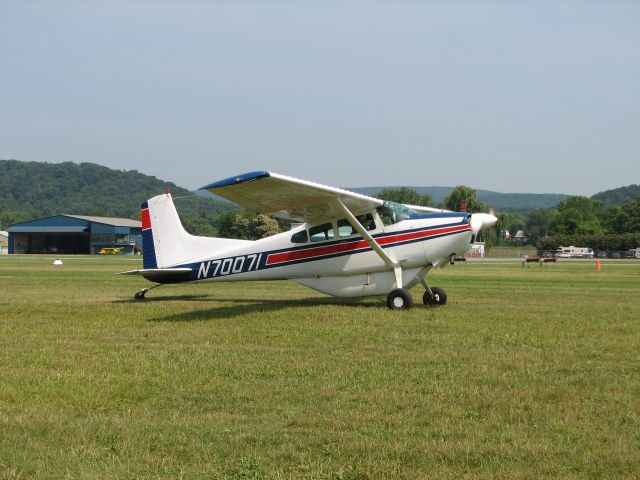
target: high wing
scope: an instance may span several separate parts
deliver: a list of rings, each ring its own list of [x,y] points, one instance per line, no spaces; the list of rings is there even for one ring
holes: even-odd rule
[[[406,204],[405,206],[413,210],[418,213],[444,213],[451,212],[450,210],[442,209],[431,207],[412,205]]]
[[[344,204],[353,215],[358,215],[384,204],[382,200],[341,189],[265,171],[258,171],[240,175],[209,184],[201,188],[259,213],[269,214],[298,222],[306,222],[313,223],[336,217],[343,214],[339,204]]]

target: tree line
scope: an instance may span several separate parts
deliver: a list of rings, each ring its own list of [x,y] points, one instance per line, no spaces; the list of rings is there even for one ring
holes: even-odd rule
[[[228,202],[202,197],[176,185],[136,171],[115,170],[92,163],[66,163],[24,162],[13,160],[0,160],[0,225],[4,230],[10,224],[46,216],[62,214],[76,214],[139,219],[139,205],[148,198],[168,190],[172,192],[176,206],[185,229],[195,235],[251,239],[261,238],[289,229],[290,222],[244,210]],[[505,237],[507,231],[512,238],[518,230],[525,230],[527,237],[526,242],[542,249],[554,249],[561,245],[587,246],[597,250],[621,250],[640,247],[640,186],[633,185],[597,194],[591,198],[576,196],[567,197],[554,208],[541,208],[525,214],[507,211],[495,211],[498,221],[491,229],[481,232],[481,239],[489,245],[514,244]],[[465,185],[458,185],[440,203],[433,206],[431,195],[422,195],[408,187],[386,188],[375,195],[380,198],[405,204],[431,206],[459,212],[462,205],[470,213],[490,210],[478,198],[475,189]]]
[[[544,250],[555,250],[560,246],[576,245],[590,247],[595,250],[624,250],[640,247],[640,192],[636,197],[618,204],[608,204],[599,199],[580,196],[571,196],[559,202],[556,208],[537,209],[525,216],[514,212],[494,212],[499,220],[491,229],[481,232],[481,238],[489,245],[513,245],[513,241],[509,239],[522,229],[526,235],[523,242]],[[489,210],[477,197],[475,189],[461,184],[454,188],[441,204],[432,206],[454,211],[464,210],[473,213]],[[429,206],[431,199],[420,195],[407,187],[396,189],[384,189],[377,197],[408,204]],[[639,192],[636,185],[603,193],[602,197],[620,200],[626,196]]]

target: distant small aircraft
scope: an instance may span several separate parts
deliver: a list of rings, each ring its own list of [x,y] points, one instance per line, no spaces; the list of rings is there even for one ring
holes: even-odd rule
[[[124,248],[125,247],[105,247],[100,249],[98,253],[101,255],[116,255],[121,253]]]
[[[408,290],[420,282],[425,288],[423,303],[430,306],[444,305],[447,300],[445,290],[427,285],[425,276],[432,268],[442,267],[467,251],[473,238],[483,228],[494,224],[497,219],[493,214],[454,212],[425,207],[399,204],[340,189],[265,171],[243,174],[206,185],[202,188],[259,213],[269,214],[301,223],[288,231],[255,241],[193,236],[184,230],[169,192],[153,197],[142,205],[143,269],[121,272],[128,275],[140,275],[157,285],[142,289],[134,295],[137,300],[142,300],[151,288],[171,283],[288,279],[326,294],[342,297],[387,296],[387,305],[391,310],[412,308],[412,298]]]

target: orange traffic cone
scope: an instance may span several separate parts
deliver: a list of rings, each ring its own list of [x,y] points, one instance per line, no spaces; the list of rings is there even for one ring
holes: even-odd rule
[[[600,260],[597,260],[595,265],[596,267],[596,271],[601,271],[601,265]]]

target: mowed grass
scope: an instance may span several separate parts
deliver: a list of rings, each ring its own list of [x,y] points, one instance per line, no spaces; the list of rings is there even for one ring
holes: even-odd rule
[[[640,467],[640,264],[603,263],[602,271],[596,272],[592,261],[522,268],[521,263],[462,263],[428,275],[432,284],[447,289],[449,304],[432,310],[421,306],[422,287],[412,290],[417,307],[407,312],[388,312],[383,299],[346,300],[330,298],[289,282],[269,282],[166,286],[149,292],[146,302],[133,301],[133,293],[149,283],[140,278],[113,275],[141,264],[126,257],[63,258],[64,266],[54,268],[51,257],[0,257],[0,478],[302,478],[325,479],[433,478],[639,478]]]

